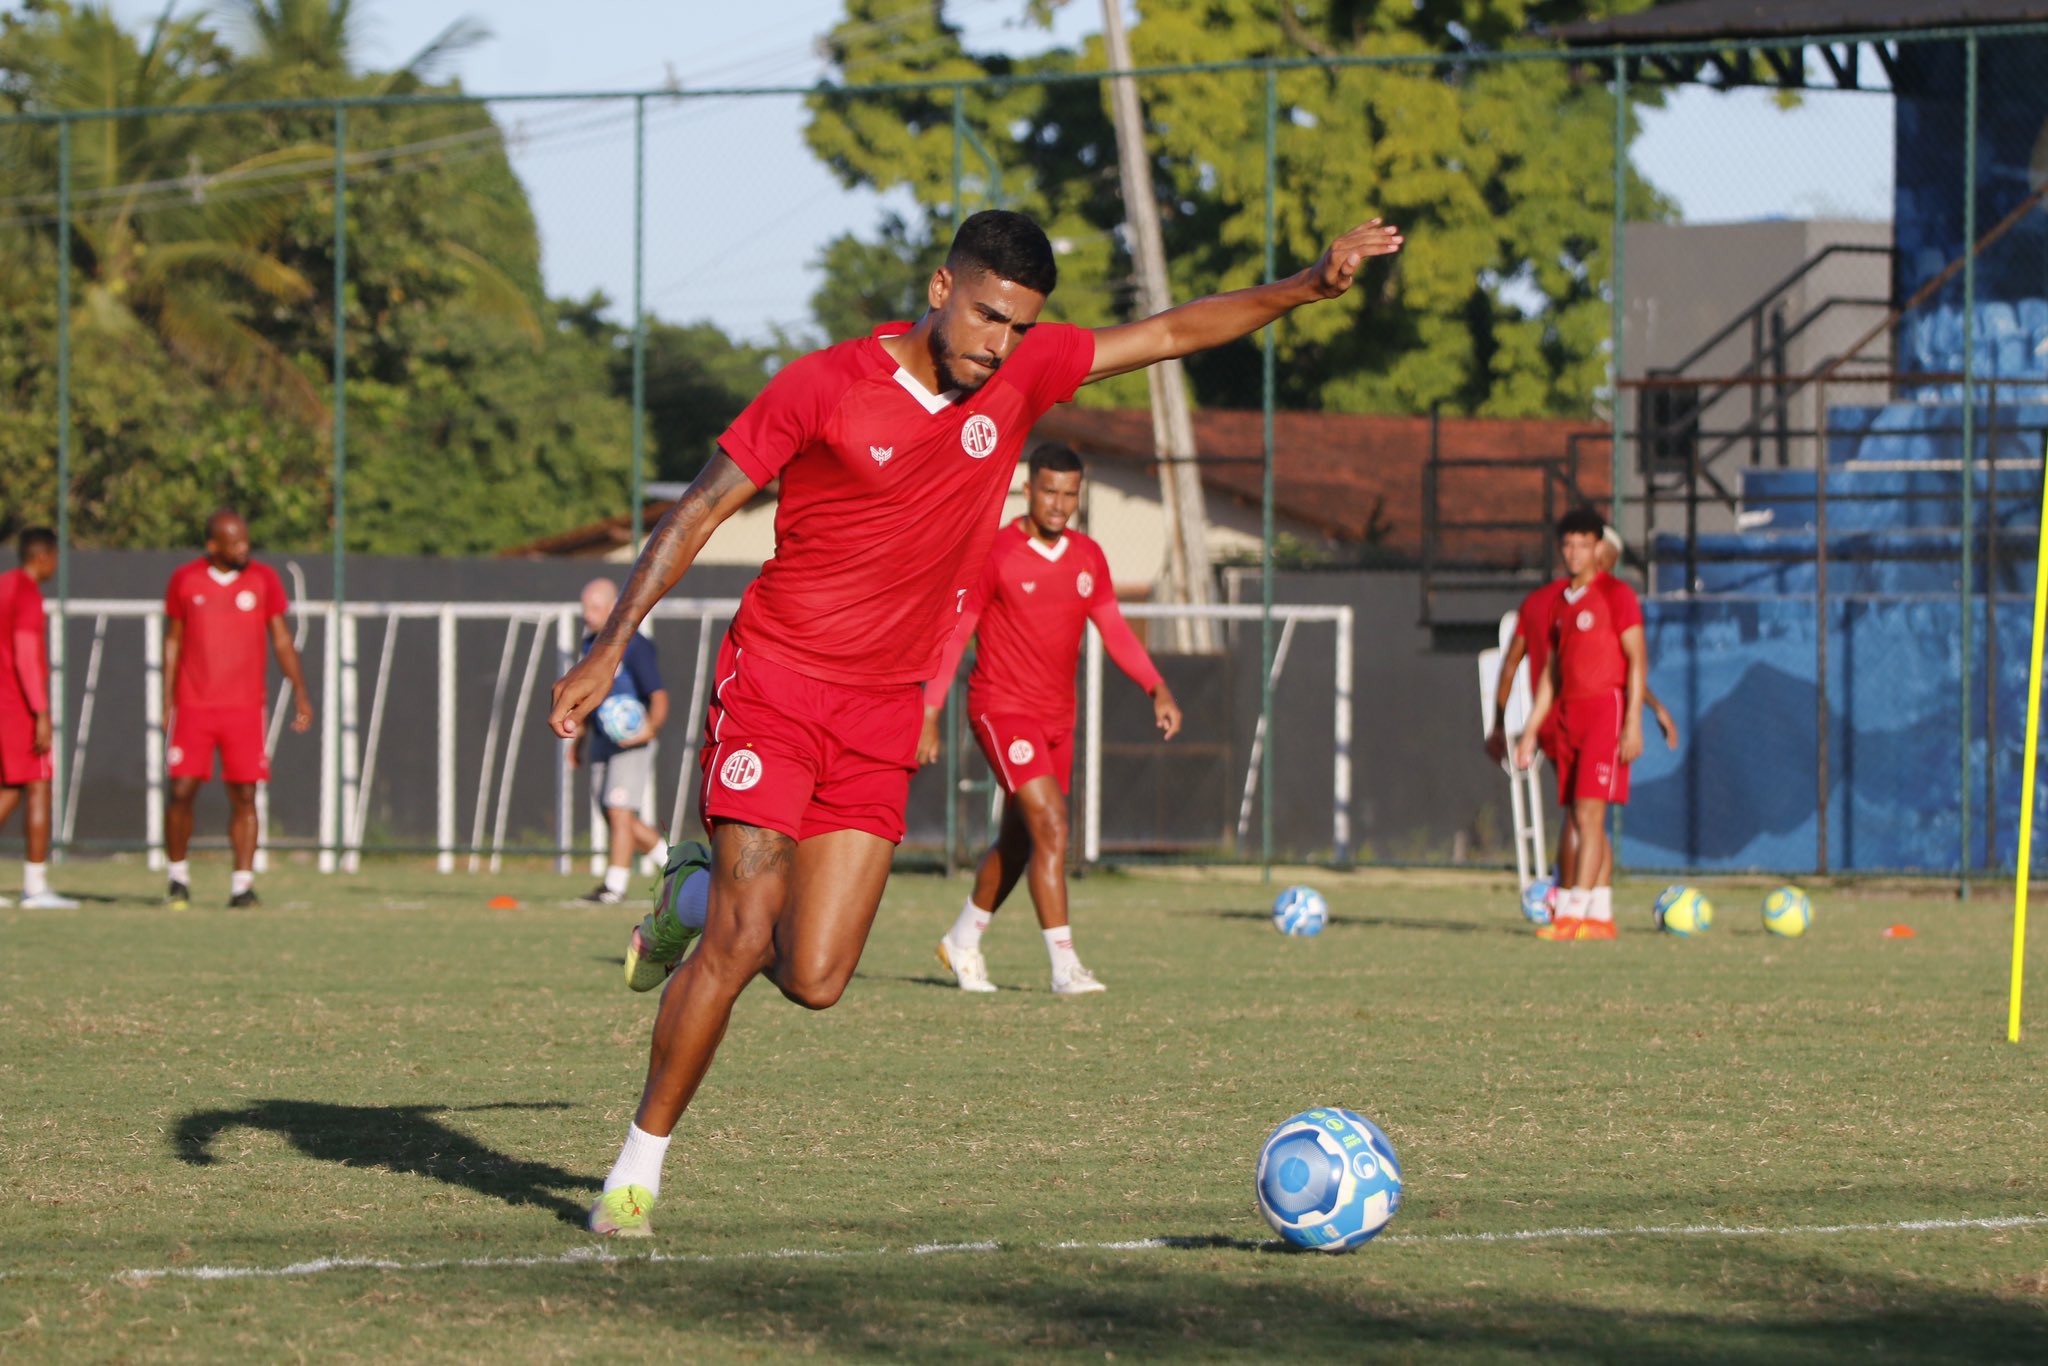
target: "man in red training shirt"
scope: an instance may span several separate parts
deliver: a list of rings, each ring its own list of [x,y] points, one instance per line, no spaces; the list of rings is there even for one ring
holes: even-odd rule
[[[549,725],[569,739],[608,693],[632,631],[687,569],[716,526],[770,481],[780,480],[775,552],[744,596],[721,650],[703,746],[704,815],[712,831],[712,865],[688,880],[708,879],[701,946],[681,959],[698,932],[670,908],[696,904],[687,883],[642,921],[628,948],[628,981],[656,985],[680,961],[661,1002],[639,1111],[588,1221],[599,1235],[646,1236],[670,1134],[707,1072],[738,995],[761,974],[794,1002],[818,1010],[834,1005],[853,974],[878,908],[898,841],[922,722],[922,701],[965,596],[979,579],[1023,441],[1039,417],[1082,385],[1246,337],[1297,307],[1347,293],[1366,259],[1399,251],[1401,235],[1374,219],[1340,235],[1313,266],[1281,281],[1207,297],[1130,324],[1095,329],[1038,321],[1058,274],[1044,231],[1022,214],[992,209],[967,217],[927,286],[928,312],[787,363],[719,440],[717,453],[652,532],[617,606],[587,656],[556,685]]]
[[[1627,803],[1629,766],[1642,752],[1641,716],[1647,671],[1642,612],[1632,589],[1600,568],[1599,548],[1606,525],[1591,509],[1575,509],[1559,521],[1559,539],[1570,581],[1560,595],[1551,628],[1551,656],[1537,683],[1532,715],[1515,751],[1518,766],[1528,768],[1547,721],[1556,713],[1555,751],[1561,803],[1574,830],[1577,851],[1569,887],[1561,888],[1553,922],[1538,929],[1538,937],[1556,941],[1614,939],[1611,892],[1612,862],[1605,832],[1607,806]]]
[[[1531,680],[1540,680],[1547,666],[1556,613],[1571,580],[1569,575],[1551,580],[1528,593],[1518,609],[1515,631],[1505,651],[1496,691],[1493,722],[1485,744],[1488,755],[1498,764],[1506,757],[1510,740],[1505,731],[1506,710],[1517,669],[1526,657]],[[1556,856],[1557,886],[1564,889],[1573,885],[1577,852],[1575,823],[1567,818],[1560,827]],[[1670,750],[1677,750],[1680,735],[1673,718],[1646,681],[1643,704],[1651,711]],[[1599,572],[1611,574],[1621,558],[1622,540],[1615,527],[1607,526],[1595,554]],[[1557,714],[1554,708],[1547,726],[1537,738],[1537,750],[1557,765],[1556,736]],[[1607,871],[1597,882],[1611,883],[1611,852],[1609,848]]]
[[[169,864],[167,906],[179,911],[190,907],[189,847],[196,793],[213,774],[217,752],[230,806],[229,836],[233,859],[229,906],[237,908],[257,907],[253,868],[258,836],[256,788],[270,776],[265,731],[266,643],[276,654],[281,671],[293,687],[295,733],[309,730],[314,716],[296,649],[284,619],[288,604],[281,580],[269,566],[251,563],[248,527],[236,512],[221,509],[208,520],[204,556],[175,570],[166,591],[163,689],[171,783],[163,833]]]
[[[980,864],[973,892],[936,951],[964,992],[994,992],[980,948],[981,934],[1021,877],[1027,879],[1051,961],[1051,990],[1066,997],[1106,990],[1073,950],[1065,882],[1076,670],[1086,622],[1093,620],[1114,663],[1153,699],[1156,724],[1168,740],[1180,730],[1181,713],[1169,689],[1118,609],[1106,558],[1098,542],[1067,527],[1077,510],[1084,470],[1080,455],[1065,446],[1040,446],[1028,460],[1027,513],[998,532],[977,585],[969,592],[938,672],[925,690],[925,720],[916,758],[921,766],[939,754],[938,716],[970,636],[978,643],[967,708],[974,736],[1006,796],[999,835]]]
[[[53,749],[47,623],[41,586],[57,572],[58,544],[55,534],[46,528],[28,528],[18,538],[19,566],[0,575],[0,825],[20,806],[24,808],[23,908],[73,910],[79,903],[54,892],[47,883],[47,866],[52,826]]]

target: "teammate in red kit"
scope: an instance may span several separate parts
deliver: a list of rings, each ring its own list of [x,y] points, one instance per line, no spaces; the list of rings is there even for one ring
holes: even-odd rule
[[[1021,877],[1027,878],[1051,961],[1051,990],[1066,997],[1105,990],[1074,952],[1065,883],[1076,668],[1086,623],[1093,620],[1113,661],[1152,698],[1157,726],[1168,740],[1180,731],[1181,710],[1118,608],[1107,561],[1098,542],[1067,527],[1078,507],[1084,468],[1078,454],[1064,446],[1041,446],[1030,456],[1027,513],[998,532],[982,574],[968,595],[939,670],[925,691],[925,720],[916,758],[921,766],[939,754],[938,717],[967,641],[977,639],[977,658],[969,683],[968,709],[974,737],[1006,794],[999,835],[980,864],[974,890],[936,952],[965,992],[994,992],[980,948],[981,934]]]
[[[765,484],[780,479],[776,551],[745,595],[721,651],[703,747],[704,811],[714,842],[701,943],[674,975],[655,1022],[649,1070],[635,1122],[588,1221],[596,1233],[645,1236],[670,1132],[706,1074],[736,998],[763,973],[792,1001],[819,1010],[835,1003],[853,973],[878,908],[902,821],[922,720],[922,694],[992,543],[1019,449],[1036,419],[1083,384],[1239,339],[1303,304],[1344,294],[1366,258],[1398,251],[1401,235],[1374,220],[1341,235],[1314,266],[1285,280],[1199,300],[1138,322],[1095,330],[1038,321],[1057,274],[1050,242],[1029,217],[997,209],[968,217],[928,285],[929,311],[917,323],[895,322],[788,363],[722,436],[713,458],[655,529],[593,650],[556,685],[549,724],[568,739],[608,693],[631,631],[682,576],[715,527]],[[693,898],[663,895],[629,945],[628,980],[658,982],[696,934],[668,910]]]
[[[234,861],[229,906],[256,907],[253,870],[257,839],[256,787],[270,776],[265,733],[266,639],[294,693],[293,731],[307,732],[314,718],[296,649],[284,620],[288,602],[280,578],[269,567],[251,562],[248,528],[239,514],[223,509],[208,519],[205,556],[176,570],[167,586],[163,687],[171,783],[163,833],[169,862],[168,906],[183,910],[190,906],[188,850],[198,789],[213,775],[217,751],[231,809],[229,832]]]
[[[1526,657],[1531,680],[1541,679],[1548,662],[1557,609],[1572,580],[1567,576],[1551,580],[1528,593],[1518,609],[1515,632],[1505,651],[1496,690],[1493,723],[1486,740],[1486,752],[1497,764],[1505,759],[1512,739],[1505,732],[1506,709],[1517,669]],[[1577,838],[1575,822],[1567,818],[1561,825],[1556,856],[1557,887],[1572,887],[1576,869]],[[1646,681],[1643,704],[1652,712],[1670,750],[1678,748],[1679,734],[1675,721]],[[1595,557],[1600,573],[1611,573],[1619,560],[1622,544],[1620,534],[1611,526],[1605,528]],[[1557,712],[1554,708],[1547,724],[1537,738],[1537,750],[1556,765]],[[1611,847],[1607,853],[1607,869],[1595,884],[1611,882]]]
[[[0,825],[19,807],[24,807],[23,908],[76,910],[78,903],[49,889],[46,864],[51,841],[53,762],[47,620],[40,586],[56,573],[59,546],[55,534],[46,528],[28,528],[18,538],[19,566],[0,575]]]
[[[1515,751],[1518,766],[1529,767],[1546,723],[1556,709],[1555,753],[1561,801],[1575,830],[1577,849],[1570,885],[1561,890],[1553,923],[1538,928],[1539,937],[1554,940],[1615,938],[1611,900],[1611,859],[1605,832],[1607,807],[1628,801],[1629,766],[1642,752],[1641,716],[1647,671],[1642,612],[1633,590],[1599,567],[1599,547],[1606,526],[1596,512],[1577,508],[1558,523],[1562,554],[1571,578],[1559,599],[1551,629],[1552,654],[1537,683],[1532,715]]]

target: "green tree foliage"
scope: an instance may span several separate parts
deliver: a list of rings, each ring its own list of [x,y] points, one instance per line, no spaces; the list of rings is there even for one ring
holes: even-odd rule
[[[1295,314],[1278,333],[1283,403],[1348,411],[1419,411],[1439,402],[1450,410],[1503,416],[1584,413],[1604,380],[1612,190],[1612,94],[1560,62],[1480,62],[1473,57],[1532,45],[1531,26],[1643,7],[1640,0],[1146,0],[1130,38],[1138,67],[1306,57],[1435,56],[1429,65],[1364,68],[1316,66],[1280,73],[1276,212],[1281,270],[1308,262],[1333,235],[1369,213],[1403,225],[1411,239],[1400,259],[1369,268],[1359,306]],[[1117,234],[1123,215],[1104,87],[1093,83],[963,90],[962,110],[999,167],[1006,203],[1039,216],[1062,251],[1056,314],[1091,324],[1129,315],[1129,263]],[[1174,290],[1180,298],[1261,279],[1264,211],[1264,76],[1255,70],[1148,78],[1141,86]],[[941,90],[873,97],[813,96],[809,135],[813,148],[847,183],[910,190],[927,209],[929,234],[943,238],[954,220],[952,98]],[[851,0],[827,47],[849,83],[1039,74],[1105,68],[1100,38],[1022,62],[967,53],[935,0]],[[1260,370],[1252,345],[1206,355],[1191,367],[1200,399],[1219,406],[1257,403]],[[969,155],[959,211],[971,211],[989,200],[995,176]],[[1649,187],[1630,177],[1629,216],[1660,217],[1667,207]],[[1130,403],[1143,391],[1127,380],[1097,400]]]
[[[274,549],[321,547],[330,535],[334,284],[333,113],[315,108],[78,122],[72,143],[72,525],[81,544],[134,546],[190,544],[205,513],[224,502],[243,508],[259,541]],[[630,361],[616,325],[593,326],[587,307],[545,298],[535,220],[494,121],[480,105],[355,107],[347,120],[347,542],[353,550],[414,554],[486,552],[618,512],[628,498]],[[45,112],[312,96],[366,96],[423,88],[443,60],[480,37],[478,25],[457,23],[394,73],[360,69],[361,0],[237,0],[212,19],[164,17],[140,34],[123,29],[101,5],[32,0],[0,19],[0,109]],[[48,123],[0,128],[0,531],[54,515],[57,130]],[[761,385],[769,353],[730,344],[712,328],[655,326],[649,337],[650,428],[657,468],[686,472],[709,438]]]

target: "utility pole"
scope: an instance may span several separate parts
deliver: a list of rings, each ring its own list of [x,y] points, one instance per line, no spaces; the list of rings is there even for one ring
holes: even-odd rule
[[[1168,602],[1208,606],[1214,602],[1204,500],[1197,467],[1193,464],[1196,448],[1184,370],[1178,358],[1148,368],[1155,449],[1158,458],[1168,546],[1163,581]],[[1148,316],[1170,307],[1162,234],[1135,79],[1113,74],[1109,82],[1112,117],[1116,132],[1127,227],[1136,267],[1141,313]],[[1103,0],[1104,36],[1111,73],[1128,72],[1133,66],[1119,0]],[[1173,639],[1180,652],[1213,653],[1218,649],[1215,621],[1204,618],[1176,620]]]

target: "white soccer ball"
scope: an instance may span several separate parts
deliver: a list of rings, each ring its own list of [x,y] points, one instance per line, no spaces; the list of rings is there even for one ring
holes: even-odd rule
[[[644,728],[647,716],[646,708],[637,698],[626,694],[614,694],[605,698],[596,709],[595,718],[600,729],[615,744],[622,743],[636,735]]]
[[[1285,935],[1306,937],[1320,934],[1328,922],[1328,909],[1324,898],[1312,888],[1298,885],[1289,887],[1276,898],[1272,912],[1274,927]]]
[[[1276,1127],[1261,1149],[1254,1180],[1258,1210],[1277,1234],[1295,1247],[1333,1252],[1349,1251],[1370,1240],[1389,1223],[1400,1206],[1402,1181],[1398,1160],[1386,1135],[1374,1123],[1347,1109],[1328,1107],[1300,1113]]]

